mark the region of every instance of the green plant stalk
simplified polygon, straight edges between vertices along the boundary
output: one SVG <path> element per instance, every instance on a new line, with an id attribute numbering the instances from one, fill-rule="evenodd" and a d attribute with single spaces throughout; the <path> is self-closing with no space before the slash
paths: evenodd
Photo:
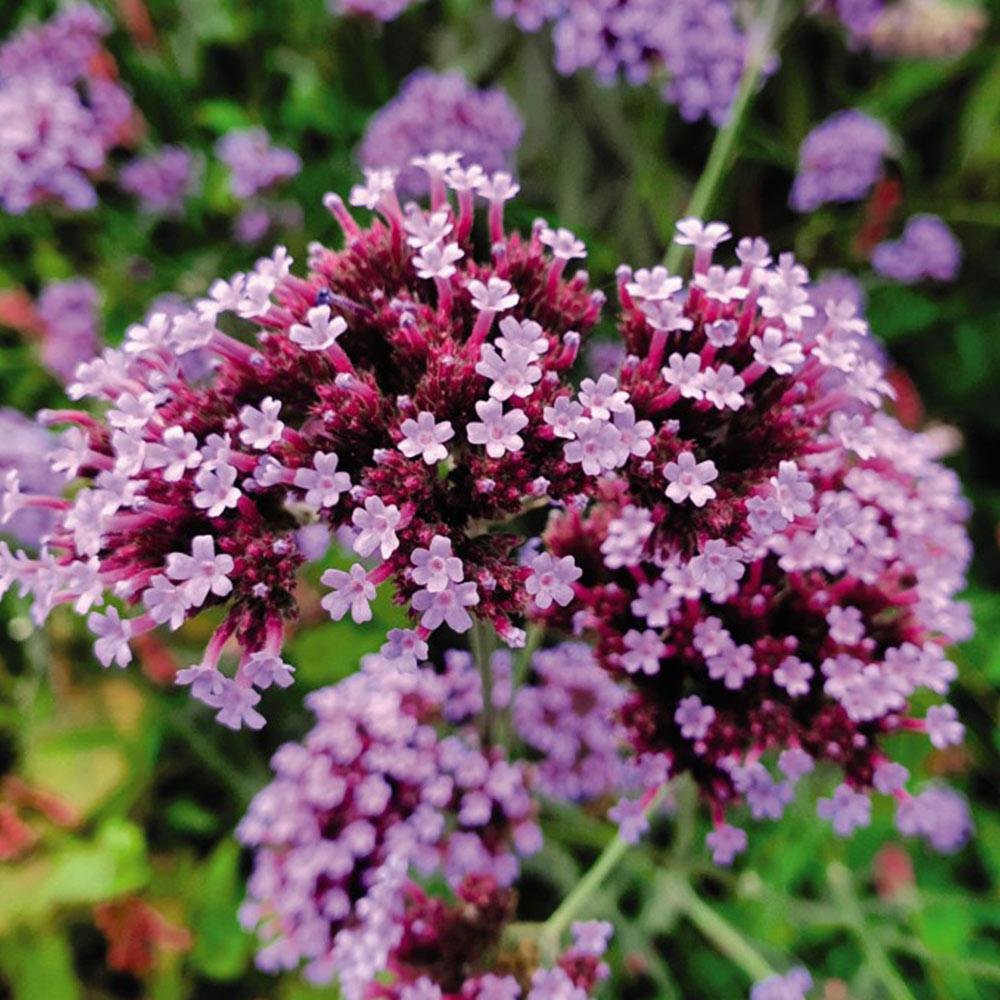
<path id="1" fill-rule="evenodd" d="M 481 677 L 482 700 L 481 733 L 484 749 L 493 746 L 496 726 L 496 714 L 493 702 L 493 686 L 492 656 L 495 646 L 493 625 L 488 622 L 475 617 L 471 637 L 471 644 L 473 656 Z"/>
<path id="2" fill-rule="evenodd" d="M 732 165 L 735 146 L 743 127 L 751 102 L 772 49 L 781 0 L 765 0 L 759 19 L 752 24 L 747 60 L 737 94 L 725 123 L 717 132 L 704 168 L 696 184 L 686 209 L 686 215 L 704 218 L 711 209 L 726 170 Z M 676 272 L 683 258 L 686 248 L 672 241 L 664 259 L 664 264 L 671 273 Z"/>
<path id="3" fill-rule="evenodd" d="M 606 845 L 594 863 L 586 872 L 577 884 L 542 926 L 539 939 L 542 952 L 553 958 L 556 953 L 560 938 L 570 924 L 586 906 L 593 895 L 616 867 L 630 848 L 634 848 L 617 834 Z M 667 793 L 667 786 L 663 785 L 657 791 L 645 808 L 644 815 L 648 817 L 663 801 Z"/>
<path id="4" fill-rule="evenodd" d="M 869 932 L 854 889 L 849 871 L 842 863 L 834 862 L 827 867 L 827 879 L 834 899 L 842 912 L 845 922 L 850 928 L 872 972 L 885 988 L 892 1000 L 915 1000 L 914 996 L 893 965 L 885 950 L 874 935 Z"/>
<path id="5" fill-rule="evenodd" d="M 775 975 L 775 970 L 742 934 L 720 914 L 701 899 L 687 881 L 678 878 L 676 890 L 679 898 L 672 900 L 682 913 L 714 947 L 721 954 L 746 973 L 751 980 L 758 981 Z"/>

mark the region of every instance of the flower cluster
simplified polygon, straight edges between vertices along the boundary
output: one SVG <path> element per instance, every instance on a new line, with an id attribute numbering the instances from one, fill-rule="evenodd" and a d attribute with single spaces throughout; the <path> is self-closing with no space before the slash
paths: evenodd
<path id="1" fill-rule="evenodd" d="M 268 132 L 260 127 L 250 127 L 230 131 L 216 143 L 216 155 L 230 170 L 230 190 L 237 200 L 249 199 L 259 192 L 298 174 L 301 169 L 301 160 L 295 152 L 289 149 L 272 146 Z"/>
<path id="2" fill-rule="evenodd" d="M 430 670 L 397 666 L 375 656 L 358 675 L 307 697 L 318 723 L 302 744 L 287 744 L 274 755 L 275 780 L 256 797 L 238 830 L 239 839 L 258 850 L 241 919 L 271 941 L 257 957 L 263 969 L 291 968 L 306 962 L 306 974 L 316 982 L 337 977 L 347 1000 L 361 999 L 379 971 L 404 965 L 414 968 L 433 961 L 417 939 L 433 928 L 432 910 L 445 908 L 427 899 L 410 878 L 440 871 L 459 894 L 480 890 L 486 897 L 476 917 L 495 909 L 494 918 L 457 934 L 451 945 L 493 942 L 498 925 L 509 919 L 513 899 L 507 890 L 519 871 L 515 853 L 535 850 L 541 844 L 521 766 L 508 763 L 498 749 L 478 749 L 473 739 L 460 731 L 444 737 L 433 728 L 447 702 L 448 682 Z M 449 974 L 472 966 L 476 956 L 468 952 L 460 962 L 444 963 Z M 468 907 L 453 915 L 455 924 L 469 920 Z"/>
<path id="3" fill-rule="evenodd" d="M 165 146 L 154 153 L 134 160 L 122 168 L 119 175 L 119 183 L 123 189 L 137 197 L 143 210 L 150 213 L 176 213 L 182 209 L 186 198 L 191 194 L 198 180 L 199 166 L 197 159 L 189 150 L 180 146 Z"/>
<path id="4" fill-rule="evenodd" d="M 686 220 L 678 225 L 678 241 L 695 247 L 694 273 L 688 285 L 661 269 L 619 272 L 622 335 L 629 351 L 617 380 L 640 424 L 648 424 L 644 449 L 604 483 L 599 504 L 561 516 L 547 531 L 548 552 L 582 569 L 571 605 L 542 612 L 550 621 L 594 637 L 599 662 L 633 689 L 620 715 L 636 752 L 666 755 L 674 772 L 691 771 L 713 809 L 718 828 L 708 838 L 717 861 L 725 864 L 745 845 L 746 833 L 724 822 L 727 807 L 742 799 L 756 819 L 780 817 L 798 779 L 824 758 L 841 767 L 845 782 L 818 808 L 842 835 L 868 822 L 872 788 L 925 817 L 905 792 L 906 770 L 888 759 L 884 737 L 899 731 L 921 731 L 939 748 L 962 740 L 962 727 L 950 705 L 933 706 L 919 719 L 908 704 L 920 688 L 943 696 L 956 672 L 942 648 L 969 635 L 968 609 L 955 601 L 970 552 L 963 522 L 968 512 L 955 475 L 938 464 L 934 440 L 907 431 L 879 408 L 890 390 L 869 341 L 867 326 L 849 302 L 828 301 L 818 310 L 810 301 L 808 273 L 787 253 L 774 265 L 762 239 L 739 241 L 736 268 L 712 263 L 713 250 L 730 237 L 725 225 Z"/>
<path id="5" fill-rule="evenodd" d="M 373 171 L 352 193 L 352 203 L 377 210 L 384 219 L 362 230 L 335 195 L 326 200 L 345 231 L 346 247 L 338 253 L 313 244 L 308 278 L 293 277 L 284 247 L 246 273 L 217 281 L 193 309 L 129 328 L 124 345 L 80 366 L 68 394 L 105 401 L 108 412 L 99 419 L 79 409 L 47 412 L 44 421 L 71 425 L 53 459 L 55 471 L 88 481 L 68 499 L 32 493 L 7 475 L 3 516 L 31 507 L 57 511 L 59 521 L 38 560 L 8 556 L 2 579 L 32 593 L 38 621 L 56 604 L 69 603 L 88 618 L 103 665 L 130 663 L 130 639 L 161 624 L 174 629 L 207 606 L 226 604 L 228 612 L 195 670 L 180 677 L 230 725 L 260 724 L 255 691 L 290 677 L 280 657 L 283 622 L 295 614 L 296 571 L 306 557 L 295 541 L 301 523 L 314 520 L 345 531 L 362 563 L 325 573 L 323 605 L 334 619 L 368 620 L 377 586 L 392 577 L 418 628 L 406 640 L 419 643 L 443 624 L 460 633 L 472 626 L 471 609 L 513 646 L 524 641 L 518 624 L 529 605 L 545 608 L 571 600 L 574 563 L 541 555 L 522 566 L 518 534 L 484 530 L 554 501 L 576 504 L 593 477 L 647 450 L 646 433 L 611 377 L 585 381 L 578 394 L 565 382 L 582 338 L 595 321 L 604 297 L 588 289 L 584 271 L 567 281 L 563 271 L 586 250 L 569 232 L 537 225 L 528 239 L 503 231 L 504 203 L 518 192 L 510 175 L 460 167 L 456 154 L 428 156 L 433 207 L 399 206 L 391 171 Z M 489 202 L 489 257 L 478 263 L 472 237 L 475 197 Z M 205 379 L 190 378 L 181 362 L 192 351 L 213 352 L 216 370 Z M 230 638 L 243 649 L 234 681 L 217 670 Z M 142 613 L 129 618 L 105 603 L 107 590 Z M 457 209 L 445 197 L 448 186 L 457 194 Z"/>
<path id="6" fill-rule="evenodd" d="M 58 492 L 64 484 L 64 477 L 50 468 L 50 457 L 58 442 L 54 435 L 15 409 L 5 407 L 0 410 L 0 479 L 14 469 L 26 488 L 39 493 Z M 14 515 L 4 527 L 5 531 L 26 546 L 37 547 L 55 524 L 56 515 L 51 511 L 35 509 L 21 511 Z"/>
<path id="7" fill-rule="evenodd" d="M 864 113 L 852 109 L 837 113 L 812 129 L 800 145 L 798 170 L 790 196 L 791 207 L 800 212 L 811 212 L 826 202 L 849 202 L 861 200 L 881 175 L 884 157 L 890 152 L 891 137 L 884 125 Z"/>
<path id="8" fill-rule="evenodd" d="M 620 790 L 624 783 L 620 756 L 623 739 L 614 720 L 625 698 L 623 690 L 595 662 L 591 648 L 579 643 L 566 643 L 537 653 L 531 662 L 536 680 L 518 690 L 514 704 L 514 720 L 519 734 L 526 744 L 542 756 L 533 771 L 533 788 L 545 796 L 565 801 L 592 799 Z"/>
<path id="9" fill-rule="evenodd" d="M 94 356 L 100 343 L 99 324 L 99 294 L 96 287 L 85 278 L 51 282 L 43 288 L 37 304 L 37 313 L 40 324 L 42 361 L 48 369 L 64 383 L 70 381 L 78 365 Z"/>
<path id="10" fill-rule="evenodd" d="M 456 150 L 469 162 L 478 164 L 488 173 L 510 169 L 524 129 L 523 120 L 505 93 L 498 89 L 480 91 L 472 87 L 461 73 L 438 74 L 428 70 L 420 70 L 404 81 L 397 96 L 372 117 L 359 151 L 359 158 L 364 167 L 400 170 L 397 186 L 400 191 L 422 196 L 428 194 L 428 174 L 411 162 L 439 150 Z"/>
<path id="11" fill-rule="evenodd" d="M 533 31 L 552 20 L 557 69 L 567 75 L 585 68 L 593 69 L 602 82 L 611 83 L 620 73 L 633 85 L 661 76 L 667 77 L 662 89 L 664 100 L 677 105 L 682 116 L 691 122 L 707 115 L 717 126 L 723 122 L 737 90 L 747 56 L 748 41 L 737 22 L 733 5 L 727 0 L 620 0 L 614 3 L 591 0 L 494 0 L 495 10 L 500 17 L 513 17 L 524 31 Z"/>
<path id="12" fill-rule="evenodd" d="M 71 5 L 42 25 L 22 30 L 0 47 L 0 209 L 19 214 L 41 200 L 57 200 L 74 209 L 91 208 L 97 201 L 90 177 L 103 166 L 109 148 L 130 139 L 133 108 L 130 98 L 113 77 L 113 65 L 100 43 L 108 28 L 104 16 L 87 3 Z"/>
<path id="13" fill-rule="evenodd" d="M 874 248 L 871 260 L 874 272 L 903 284 L 913 284 L 922 280 L 953 281 L 957 276 L 961 264 L 962 252 L 961 246 L 947 225 L 939 217 L 932 215 L 916 215 L 909 219 L 899 240 L 883 242 Z"/>

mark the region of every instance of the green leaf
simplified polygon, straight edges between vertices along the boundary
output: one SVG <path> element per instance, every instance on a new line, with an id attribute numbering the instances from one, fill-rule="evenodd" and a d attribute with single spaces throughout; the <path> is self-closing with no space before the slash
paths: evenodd
<path id="1" fill-rule="evenodd" d="M 235 841 L 227 840 L 221 843 L 208 860 L 197 879 L 189 887 L 197 901 L 192 924 L 195 940 L 192 961 L 199 972 L 211 979 L 224 981 L 236 978 L 247 969 L 252 948 L 252 941 L 239 925 L 237 913 L 243 892 L 239 848 Z"/>
<path id="2" fill-rule="evenodd" d="M 51 933 L 43 935 L 17 935 L 0 943 L 0 966 L 10 986 L 14 1000 L 76 1000 L 82 996 L 73 965 L 72 951 L 66 939 L 60 935 Z"/>

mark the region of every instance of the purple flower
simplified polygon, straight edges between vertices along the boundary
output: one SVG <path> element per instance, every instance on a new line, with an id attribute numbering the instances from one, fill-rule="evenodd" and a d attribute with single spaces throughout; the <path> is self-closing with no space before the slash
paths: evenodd
<path id="1" fill-rule="evenodd" d="M 913 284 L 923 280 L 954 281 L 961 266 L 962 249 L 951 230 L 939 217 L 932 215 L 917 215 L 908 219 L 900 240 L 883 242 L 874 248 L 871 260 L 874 271 L 882 276 L 904 284 Z"/>
<path id="2" fill-rule="evenodd" d="M 536 653 L 531 665 L 538 680 L 519 689 L 514 704 L 514 721 L 521 738 L 542 756 L 534 775 L 538 789 L 547 796 L 568 801 L 596 798 L 622 785 L 622 774 L 619 756 L 621 732 L 612 720 L 623 699 L 623 692 L 594 661 L 592 652 L 586 645 L 566 643 Z M 468 671 L 475 677 L 471 664 Z"/>
<path id="3" fill-rule="evenodd" d="M 182 211 L 185 200 L 193 191 L 199 180 L 199 164 L 191 152 L 181 146 L 165 146 L 148 156 L 133 160 L 122 168 L 119 175 L 119 183 L 122 189 L 138 197 L 143 211 L 154 213 L 176 213 Z"/>
<path id="4" fill-rule="evenodd" d="M 324 597 L 320 603 L 335 621 L 339 620 L 350 611 L 353 621 L 358 624 L 371 620 L 372 614 L 370 603 L 376 597 L 376 587 L 369 579 L 364 567 L 356 563 L 351 566 L 349 572 L 333 569 L 324 572 L 321 578 L 322 583 L 333 588 L 332 592 Z"/>
<path id="5" fill-rule="evenodd" d="M 883 158 L 890 152 L 890 134 L 883 124 L 854 109 L 836 113 L 811 131 L 800 145 L 798 170 L 790 197 L 791 206 L 798 212 L 810 212 L 827 202 L 850 202 L 862 199 L 881 174 Z"/>
<path id="6" fill-rule="evenodd" d="M 427 465 L 434 465 L 447 457 L 448 451 L 443 444 L 454 437 L 454 432 L 450 421 L 437 422 L 433 414 L 427 411 L 421 411 L 416 419 L 409 418 L 402 422 L 400 430 L 404 438 L 398 444 L 399 449 L 407 458 L 414 458 L 419 455 Z"/>
<path id="7" fill-rule="evenodd" d="M 220 597 L 228 595 L 232 589 L 232 583 L 229 577 L 235 566 L 233 558 L 228 554 L 215 552 L 214 539 L 207 534 L 193 538 L 190 555 L 175 552 L 168 555 L 166 565 L 168 578 L 182 584 L 185 594 L 191 606 L 198 606 L 204 603 L 210 593 Z"/>
<path id="8" fill-rule="evenodd" d="M 670 78 L 662 88 L 663 100 L 677 104 L 683 118 L 692 121 L 707 115 L 717 125 L 723 122 L 737 90 L 747 55 L 747 40 L 737 22 L 733 5 L 725 0 L 620 0 L 614 4 L 601 0 L 494 0 L 495 11 L 502 17 L 513 17 L 524 31 L 536 31 L 547 21 L 552 21 L 558 71 L 568 75 L 585 68 L 593 69 L 602 84 L 611 84 L 620 74 L 632 85 L 644 84 L 665 67 Z"/>
<path id="9" fill-rule="evenodd" d="M 747 835 L 743 829 L 726 824 L 722 824 L 712 831 L 706 837 L 706 844 L 712 852 L 714 862 L 719 865 L 729 867 L 733 862 L 736 855 L 746 850 L 747 844 Z"/>
<path id="10" fill-rule="evenodd" d="M 0 479 L 10 470 L 16 470 L 22 490 L 29 493 L 46 495 L 60 490 L 68 474 L 76 477 L 72 464 L 61 464 L 58 457 L 63 449 L 72 449 L 76 438 L 70 431 L 63 439 L 61 450 L 59 438 L 16 410 L 5 407 L 0 409 Z M 25 507 L 14 513 L 3 525 L 3 531 L 12 535 L 23 544 L 37 547 L 56 523 L 56 512 L 39 507 Z M 75 459 L 70 458 L 68 463 L 75 463 Z"/>
<path id="11" fill-rule="evenodd" d="M 785 975 L 774 975 L 755 984 L 750 992 L 750 1000 L 805 1000 L 806 995 L 812 988 L 813 982 L 810 974 L 805 968 L 799 967 L 793 969 Z"/>
<path id="12" fill-rule="evenodd" d="M 71 380 L 79 364 L 92 358 L 99 347 L 99 293 L 93 284 L 81 278 L 49 283 L 44 287 L 38 301 L 38 313 L 43 325 L 43 335 L 41 353 L 43 362 L 49 370 L 65 383 Z"/>
<path id="13" fill-rule="evenodd" d="M 92 69 L 101 61 L 101 38 L 110 29 L 106 18 L 86 3 L 67 8 L 40 26 L 24 29 L 0 47 L 0 209 L 19 215 L 38 202 L 54 199 L 77 211 L 95 206 L 96 196 L 89 177 L 104 165 L 107 151 L 127 135 L 133 111 L 130 99 L 117 83 Z"/>
<path id="14" fill-rule="evenodd" d="M 668 483 L 665 495 L 674 502 L 679 504 L 689 499 L 695 507 L 702 507 L 717 495 L 715 489 L 708 485 L 718 478 L 718 471 L 713 461 L 709 460 L 698 462 L 692 452 L 681 452 L 675 461 L 670 461 L 664 466 L 663 474 Z"/>
<path id="15" fill-rule="evenodd" d="M 564 607 L 572 601 L 573 597 L 572 583 L 582 575 L 582 570 L 578 568 L 571 555 L 557 559 L 545 552 L 534 557 L 531 564 L 531 574 L 525 582 L 525 589 L 539 609 L 544 610 L 555 604 Z"/>
<path id="16" fill-rule="evenodd" d="M 817 805 L 817 812 L 820 817 L 832 821 L 834 831 L 841 836 L 849 836 L 855 829 L 868 826 L 871 818 L 871 800 L 868 794 L 856 791 L 844 783 L 835 788 L 833 797 L 820 799 Z"/>
<path id="17" fill-rule="evenodd" d="M 487 173 L 512 169 L 523 131 L 523 121 L 505 93 L 498 89 L 480 91 L 472 87 L 460 73 L 437 74 L 429 70 L 419 70 L 404 81 L 397 96 L 371 118 L 358 154 L 362 166 L 373 168 L 392 168 L 399 171 L 398 188 L 413 195 L 425 195 L 432 187 L 434 172 L 410 164 L 412 160 L 442 150 L 460 153 L 467 163 L 476 163 Z"/>
<path id="18" fill-rule="evenodd" d="M 273 146 L 266 130 L 260 127 L 231 130 L 217 142 L 215 149 L 216 155 L 230 170 L 230 190 L 237 200 L 244 201 L 260 191 L 278 184 L 296 175 L 301 170 L 301 159 L 291 150 Z"/>
<path id="19" fill-rule="evenodd" d="M 701 700 L 696 694 L 682 698 L 674 715 L 674 720 L 679 727 L 683 737 L 694 740 L 700 740 L 705 738 L 716 715 L 715 709 L 709 705 L 703 705 Z"/>

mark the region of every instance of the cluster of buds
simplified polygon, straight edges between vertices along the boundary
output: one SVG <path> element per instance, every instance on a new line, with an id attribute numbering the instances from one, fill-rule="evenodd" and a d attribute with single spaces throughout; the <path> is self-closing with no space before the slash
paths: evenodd
<path id="1" fill-rule="evenodd" d="M 107 404 L 101 418 L 81 409 L 43 412 L 46 424 L 70 424 L 52 466 L 78 485 L 71 499 L 21 491 L 15 471 L 4 481 L 3 518 L 29 507 L 57 512 L 57 523 L 37 559 L 0 550 L 5 588 L 15 581 L 33 597 L 37 622 L 56 604 L 69 603 L 88 619 L 102 664 L 130 662 L 129 639 L 159 625 L 174 629 L 206 607 L 223 604 L 229 609 L 201 661 L 180 676 L 229 726 L 261 726 L 258 689 L 291 683 L 291 668 L 280 659 L 284 621 L 296 614 L 295 576 L 305 557 L 294 540 L 301 523 L 318 520 L 350 535 L 350 546 L 366 563 L 326 572 L 324 606 L 332 617 L 366 621 L 378 585 L 393 577 L 399 602 L 408 604 L 416 627 L 399 641 L 418 646 L 442 624 L 460 633 L 472 626 L 471 608 L 512 646 L 523 642 L 522 618 L 529 605 L 545 608 L 571 600 L 576 566 L 543 553 L 526 567 L 518 562 L 519 534 L 486 530 L 542 505 L 583 503 L 593 477 L 645 452 L 645 431 L 611 378 L 583 383 L 578 395 L 567 379 L 583 334 L 595 323 L 603 300 L 581 271 L 567 281 L 563 271 L 586 251 L 573 234 L 537 223 L 528 239 L 504 232 L 504 205 L 519 189 L 508 174 L 461 167 L 458 154 L 435 154 L 417 161 L 430 178 L 431 209 L 398 203 L 392 171 L 370 171 L 350 200 L 381 215 L 362 230 L 335 194 L 326 203 L 345 231 L 343 251 L 311 246 L 308 277 L 295 277 L 284 247 L 228 281 L 219 279 L 191 310 L 130 327 L 123 346 L 80 366 L 68 392 Z M 475 260 L 474 202 L 477 197 L 489 203 L 486 261 Z M 184 356 L 206 350 L 215 356 L 214 370 L 200 380 L 185 373 Z M 243 649 L 234 678 L 219 671 L 220 658 L 231 639 Z M 108 590 L 141 613 L 130 617 L 104 604 Z"/>
<path id="2" fill-rule="evenodd" d="M 746 832 L 725 822 L 726 809 L 741 799 L 755 818 L 779 818 L 799 778 L 825 759 L 842 769 L 844 782 L 818 809 L 842 835 L 869 822 L 872 788 L 900 801 L 900 825 L 939 841 L 951 839 L 906 792 L 907 771 L 889 758 L 884 739 L 900 731 L 924 732 L 937 748 L 961 741 L 962 727 L 952 706 L 935 704 L 920 719 L 909 706 L 919 689 L 943 696 L 956 672 L 943 647 L 970 635 L 968 609 L 955 600 L 970 553 L 963 523 L 968 512 L 955 475 L 937 463 L 933 439 L 906 431 L 879 408 L 890 390 L 871 345 L 867 327 L 848 302 L 813 303 L 807 271 L 784 253 L 775 266 L 762 239 L 739 241 L 735 268 L 712 263 L 713 251 L 731 235 L 723 224 L 685 220 L 678 225 L 678 243 L 695 247 L 694 272 L 688 285 L 661 269 L 619 272 L 621 331 L 628 351 L 617 381 L 640 423 L 650 426 L 645 457 L 606 479 L 594 506 L 562 515 L 547 531 L 548 552 L 580 568 L 573 604 L 544 612 L 549 621 L 593 638 L 599 662 L 633 689 L 620 715 L 635 751 L 667 758 L 673 773 L 692 772 L 717 821 L 708 841 L 718 863 L 728 863 L 746 844 Z M 948 830 L 968 829 L 952 809 Z"/>

